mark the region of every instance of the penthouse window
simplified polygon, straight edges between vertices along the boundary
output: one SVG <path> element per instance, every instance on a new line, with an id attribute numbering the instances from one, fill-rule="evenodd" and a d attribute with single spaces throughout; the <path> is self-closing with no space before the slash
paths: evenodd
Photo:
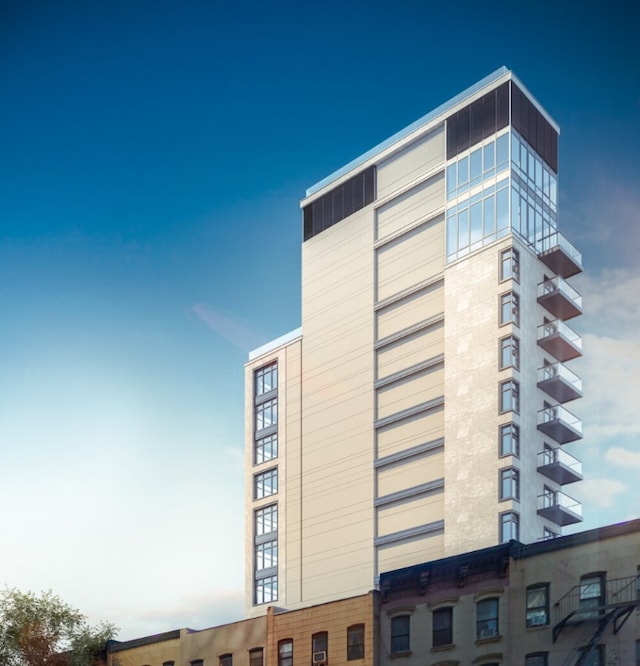
<path id="1" fill-rule="evenodd" d="M 375 198 L 375 185 L 376 177 L 375 166 L 371 166 L 314 201 L 303 209 L 303 237 L 305 242 L 373 202 Z"/>

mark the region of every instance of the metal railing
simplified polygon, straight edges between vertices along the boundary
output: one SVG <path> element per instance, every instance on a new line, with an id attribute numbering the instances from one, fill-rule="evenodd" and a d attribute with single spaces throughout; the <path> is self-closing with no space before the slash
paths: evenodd
<path id="1" fill-rule="evenodd" d="M 582 309 L 582 295 L 576 290 L 563 278 L 557 275 L 556 277 L 548 279 L 538 284 L 537 297 L 539 298 L 555 291 L 559 291 L 564 296 L 576 304 L 578 308 Z"/>

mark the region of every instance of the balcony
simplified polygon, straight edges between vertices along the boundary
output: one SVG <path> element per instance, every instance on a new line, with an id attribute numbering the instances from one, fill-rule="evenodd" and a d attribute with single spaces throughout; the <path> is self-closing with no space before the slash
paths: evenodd
<path id="1" fill-rule="evenodd" d="M 559 361 L 564 362 L 578 357 L 582 355 L 582 338 L 569 327 L 560 320 L 555 320 L 539 326 L 537 341 L 539 346 L 552 355 Z"/>
<path id="2" fill-rule="evenodd" d="M 613 622 L 613 635 L 617 634 L 634 609 L 640 605 L 640 597 L 637 592 L 639 583 L 639 576 L 635 575 L 627 577 L 608 580 L 600 582 L 600 597 L 586 597 L 587 584 L 575 585 L 571 590 L 553 605 L 554 615 L 553 641 L 555 642 L 565 626 L 573 626 L 588 622 L 601 626 L 600 636 L 608 623 Z"/>
<path id="3" fill-rule="evenodd" d="M 555 277 L 544 281 L 538 285 L 537 296 L 537 301 L 558 319 L 566 320 L 582 314 L 582 296 L 561 277 Z"/>
<path id="4" fill-rule="evenodd" d="M 547 449 L 538 453 L 537 460 L 537 471 L 559 484 L 563 485 L 579 481 L 583 479 L 582 470 L 582 463 L 577 459 L 561 449 Z"/>
<path id="5" fill-rule="evenodd" d="M 560 444 L 568 443 L 582 438 L 582 422 L 577 417 L 560 405 L 546 407 L 538 412 L 537 429 Z"/>
<path id="6" fill-rule="evenodd" d="M 582 380 L 570 370 L 561 362 L 556 363 L 544 366 L 538 369 L 537 376 L 537 386 L 546 393 L 560 403 L 565 403 L 573 400 L 582 397 Z"/>
<path id="7" fill-rule="evenodd" d="M 582 272 L 582 255 L 560 232 L 555 232 L 549 236 L 536 243 L 540 260 L 556 274 L 561 276 L 567 278 Z"/>
<path id="8" fill-rule="evenodd" d="M 558 525 L 563 526 L 574 524 L 582 521 L 582 505 L 578 501 L 559 491 L 547 492 L 538 497 L 538 505 L 537 514 L 552 521 Z"/>

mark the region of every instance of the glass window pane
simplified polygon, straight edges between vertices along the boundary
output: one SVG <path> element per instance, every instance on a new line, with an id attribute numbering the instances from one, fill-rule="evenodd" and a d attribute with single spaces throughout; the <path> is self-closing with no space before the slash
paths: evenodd
<path id="1" fill-rule="evenodd" d="M 469 243 L 469 209 L 464 209 L 458 213 L 458 249 L 468 247 Z"/>
<path id="2" fill-rule="evenodd" d="M 457 164 L 455 163 L 448 166 L 446 174 L 447 182 L 447 198 L 450 199 L 456 196 L 457 181 Z"/>
<path id="3" fill-rule="evenodd" d="M 472 186 L 480 182 L 482 174 L 482 149 L 480 148 L 471 153 L 470 158 L 470 170 L 471 186 Z"/>
<path id="4" fill-rule="evenodd" d="M 510 190 L 506 187 L 497 192 L 496 197 L 497 203 L 496 207 L 497 211 L 497 228 L 500 230 L 508 228 L 509 217 L 508 204 L 509 197 L 508 196 Z"/>
<path id="5" fill-rule="evenodd" d="M 492 142 L 484 147 L 484 172 L 494 168 L 495 164 L 495 144 Z"/>
<path id="6" fill-rule="evenodd" d="M 479 242 L 482 238 L 482 201 L 472 205 L 470 211 L 471 230 L 470 239 L 471 244 Z"/>
<path id="7" fill-rule="evenodd" d="M 509 137 L 508 133 L 499 137 L 496 142 L 496 156 L 497 170 L 498 172 L 506 168 L 508 160 L 509 144 Z"/>
<path id="8" fill-rule="evenodd" d="M 493 195 L 484 199 L 483 206 L 484 204 L 484 235 L 487 236 L 495 232 L 495 201 Z"/>
<path id="9" fill-rule="evenodd" d="M 458 161 L 458 185 L 461 186 L 468 182 L 469 178 L 469 160 L 467 156 Z"/>

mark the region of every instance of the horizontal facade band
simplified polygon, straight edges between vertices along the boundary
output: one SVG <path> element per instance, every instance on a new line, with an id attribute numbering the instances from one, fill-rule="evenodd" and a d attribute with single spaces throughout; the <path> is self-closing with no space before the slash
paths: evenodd
<path id="1" fill-rule="evenodd" d="M 444 446 L 444 438 L 438 438 L 438 439 L 430 441 L 393 454 L 378 459 L 374 461 L 374 468 L 377 469 L 416 456 L 445 447 Z"/>
<path id="2" fill-rule="evenodd" d="M 440 396 L 431 400 L 414 406 L 380 419 L 377 419 L 374 423 L 374 428 L 378 429 L 405 419 L 436 408 L 444 405 L 444 396 Z"/>
<path id="3" fill-rule="evenodd" d="M 410 326 L 396 333 L 390 335 L 378 341 L 374 345 L 374 349 L 377 350 L 401 340 L 423 330 L 438 324 L 444 322 L 444 311 Z"/>
<path id="4" fill-rule="evenodd" d="M 434 521 L 434 522 L 411 528 L 380 537 L 375 538 L 374 543 L 376 547 L 388 545 L 421 536 L 424 536 L 441 532 L 444 530 L 444 520 Z"/>
<path id="5" fill-rule="evenodd" d="M 400 380 L 409 377 L 422 371 L 440 365 L 444 363 L 444 354 L 440 354 L 431 358 L 394 373 L 382 379 L 377 380 L 374 384 L 375 389 L 381 388 Z"/>
<path id="6" fill-rule="evenodd" d="M 440 283 L 444 284 L 444 275 L 442 271 L 440 273 L 402 291 L 374 304 L 374 311 L 377 312 L 397 303 L 408 297 L 427 289 Z"/>
<path id="7" fill-rule="evenodd" d="M 420 496 L 444 488 L 444 478 L 440 478 L 426 483 L 389 494 L 374 500 L 374 506 L 379 507 L 416 496 Z"/>

